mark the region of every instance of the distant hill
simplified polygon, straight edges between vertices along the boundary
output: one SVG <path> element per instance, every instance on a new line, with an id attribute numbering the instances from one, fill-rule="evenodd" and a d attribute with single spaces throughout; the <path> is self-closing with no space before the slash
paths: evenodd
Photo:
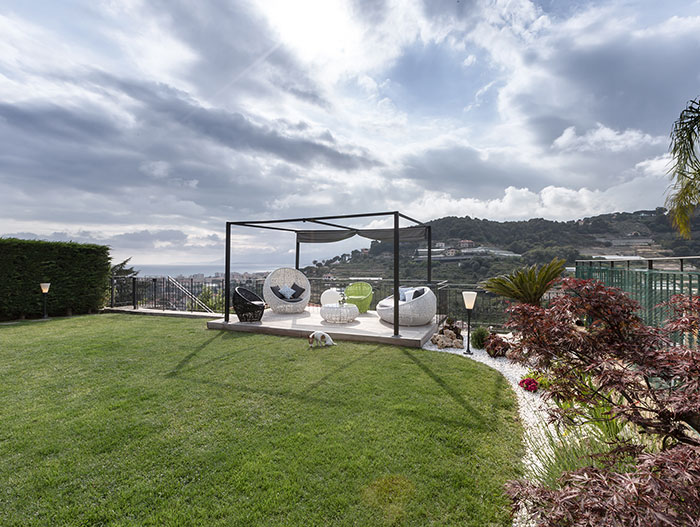
<path id="1" fill-rule="evenodd" d="M 682 240 L 673 229 L 665 208 L 660 207 L 653 210 L 644 210 L 606 214 L 569 221 L 554 221 L 537 218 L 524 221 L 501 222 L 468 217 L 447 217 L 431 220 L 433 245 L 440 243 L 447 247 L 458 247 L 460 240 L 471 240 L 476 245 L 506 250 L 519 254 L 520 258 L 504 258 L 493 255 L 476 255 L 451 262 L 435 260 L 435 278 L 476 282 L 523 265 L 548 262 L 555 257 L 563 258 L 571 265 L 577 259 L 609 255 L 650 257 L 700 255 L 700 240 Z M 312 277 L 331 273 L 337 276 L 391 276 L 393 244 L 373 241 L 367 254 L 357 251 L 320 262 L 306 269 Z M 425 262 L 415 259 L 416 250 L 426 244 L 404 243 L 401 250 L 402 278 L 422 278 L 425 274 Z M 693 220 L 693 231 L 700 238 L 700 217 Z"/>
<path id="2" fill-rule="evenodd" d="M 634 249 L 657 245 L 656 251 L 672 250 L 682 247 L 691 248 L 695 244 L 680 239 L 673 230 L 665 209 L 660 207 L 654 210 L 645 210 L 607 214 L 564 222 L 553 221 L 539 218 L 522 221 L 501 222 L 471 218 L 446 217 L 429 222 L 433 227 L 433 239 L 449 242 L 453 240 L 468 239 L 483 245 L 492 245 L 524 255 L 530 251 L 551 248 L 574 247 L 581 255 L 612 254 L 631 255 L 636 254 Z"/>

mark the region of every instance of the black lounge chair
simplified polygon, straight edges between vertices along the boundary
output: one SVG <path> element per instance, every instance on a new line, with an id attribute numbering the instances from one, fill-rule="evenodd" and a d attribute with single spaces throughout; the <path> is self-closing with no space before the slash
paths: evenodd
<path id="1" fill-rule="evenodd" d="M 253 292 L 243 287 L 235 287 L 232 297 L 233 308 L 240 322 L 251 322 L 260 321 L 263 315 L 265 307 L 264 301 L 257 295 Z"/>

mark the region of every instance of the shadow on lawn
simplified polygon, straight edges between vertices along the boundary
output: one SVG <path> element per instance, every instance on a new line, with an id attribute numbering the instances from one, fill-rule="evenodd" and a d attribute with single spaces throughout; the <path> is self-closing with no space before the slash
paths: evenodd
<path id="1" fill-rule="evenodd" d="M 472 406 L 457 392 L 452 388 L 440 377 L 436 374 L 414 355 L 407 350 L 402 350 L 404 355 L 408 357 L 422 370 L 456 402 L 471 414 L 481 417 L 481 414 Z"/>
<path id="2" fill-rule="evenodd" d="M 327 380 L 358 362 L 366 358 L 370 355 L 378 350 L 380 348 L 374 348 L 366 353 L 361 355 L 354 359 L 345 363 L 341 366 L 328 373 L 316 381 L 308 385 L 305 389 L 300 392 L 300 395 L 307 395 L 311 391 L 321 386 Z"/>
<path id="3" fill-rule="evenodd" d="M 166 374 L 165 377 L 173 377 L 177 375 L 180 371 L 183 368 L 199 353 L 213 342 L 213 341 L 222 336 L 223 332 L 221 332 L 218 334 L 213 336 L 196 348 L 182 359 L 175 367 L 175 368 Z"/>
<path id="4" fill-rule="evenodd" d="M 221 335 L 211 338 L 185 357 L 180 362 L 166 377 L 173 378 L 197 384 L 241 392 L 268 396 L 283 399 L 293 399 L 303 403 L 320 404 L 332 407 L 357 410 L 357 401 L 315 396 L 310 393 L 319 388 L 329 379 L 367 358 L 380 348 L 375 348 L 341 365 L 317 380 L 304 387 L 299 391 L 266 389 L 249 386 L 244 383 L 233 384 L 190 375 L 193 371 L 209 363 L 224 360 L 230 357 L 231 353 L 217 357 L 193 367 L 183 369 L 199 352 Z M 403 349 L 402 352 L 443 391 L 465 411 L 461 418 L 448 417 L 435 412 L 423 412 L 415 409 L 397 408 L 385 410 L 420 422 L 427 421 L 453 427 L 467 427 L 478 430 L 491 428 L 486 417 L 445 381 L 408 350 Z"/>
<path id="5" fill-rule="evenodd" d="M 179 380 L 244 393 L 269 396 L 285 400 L 296 400 L 303 403 L 316 404 L 321 404 L 328 407 L 344 408 L 354 412 L 358 411 L 357 401 L 319 397 L 287 390 L 275 390 L 249 387 L 244 385 L 216 381 L 195 377 L 178 375 L 173 377 Z M 476 430 L 483 430 L 492 429 L 480 413 L 467 405 L 466 411 L 463 417 L 458 419 L 437 415 L 434 411 L 428 412 L 423 412 L 401 408 L 392 409 L 375 407 L 374 410 L 379 410 L 406 418 L 415 419 L 417 423 L 430 422 L 452 427 L 466 427 Z"/>

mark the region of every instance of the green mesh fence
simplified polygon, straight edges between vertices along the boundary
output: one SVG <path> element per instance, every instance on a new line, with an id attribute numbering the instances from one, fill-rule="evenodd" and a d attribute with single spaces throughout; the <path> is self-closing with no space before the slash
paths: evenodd
<path id="1" fill-rule="evenodd" d="M 668 308 L 659 305 L 669 300 L 673 295 L 682 294 L 690 297 L 697 296 L 700 290 L 700 271 L 680 271 L 634 268 L 610 267 L 595 263 L 591 265 L 587 262 L 577 262 L 576 269 L 576 277 L 582 279 L 596 279 L 608 286 L 616 287 L 626 292 L 640 304 L 639 315 L 647 325 L 660 327 L 668 318 L 670 313 Z"/>

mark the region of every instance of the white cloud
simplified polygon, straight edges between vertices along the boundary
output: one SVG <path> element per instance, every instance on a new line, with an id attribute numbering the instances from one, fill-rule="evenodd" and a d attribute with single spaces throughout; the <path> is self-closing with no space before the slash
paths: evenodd
<path id="1" fill-rule="evenodd" d="M 664 145 L 667 140 L 663 137 L 654 137 L 639 130 L 626 130 L 622 132 L 618 132 L 605 126 L 598 122 L 596 128 L 589 130 L 584 135 L 578 135 L 574 126 L 566 128 L 560 137 L 555 139 L 552 146 L 557 149 L 567 151 L 576 151 L 580 152 L 601 151 L 621 152 L 627 150 L 632 150 L 649 145 Z"/>
<path id="2" fill-rule="evenodd" d="M 472 54 L 470 54 L 465 58 L 463 62 L 463 66 L 467 67 L 471 66 L 476 63 L 476 56 Z"/>

